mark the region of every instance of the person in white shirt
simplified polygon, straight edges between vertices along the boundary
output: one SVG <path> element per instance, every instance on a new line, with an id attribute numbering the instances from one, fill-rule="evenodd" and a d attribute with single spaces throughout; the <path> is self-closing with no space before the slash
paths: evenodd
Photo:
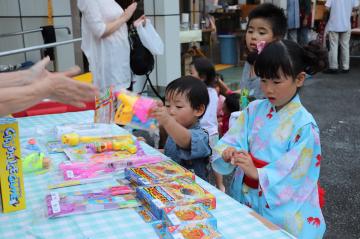
<path id="1" fill-rule="evenodd" d="M 82 14 L 82 41 L 81 48 L 85 54 L 89 62 L 89 68 L 93 75 L 93 82 L 100 90 L 100 97 L 105 96 L 111 86 L 114 91 L 127 88 L 131 85 L 130 52 L 130 47 L 128 39 L 128 28 L 126 23 L 133 15 L 137 7 L 137 2 L 130 4 L 124 11 L 121 7 L 115 0 L 78 0 L 78 7 Z"/>
<path id="2" fill-rule="evenodd" d="M 329 69 L 323 72 L 325 73 L 335 74 L 339 72 L 343 73 L 348 73 L 350 68 L 349 66 L 350 60 L 349 45 L 351 34 L 351 25 L 350 20 L 352 11 L 359 6 L 359 0 L 327 0 L 325 5 L 330 12 L 330 16 L 326 28 L 327 32 L 328 30 L 330 47 L 329 56 Z M 338 62 L 338 49 L 340 44 L 340 63 L 340 66 Z"/>

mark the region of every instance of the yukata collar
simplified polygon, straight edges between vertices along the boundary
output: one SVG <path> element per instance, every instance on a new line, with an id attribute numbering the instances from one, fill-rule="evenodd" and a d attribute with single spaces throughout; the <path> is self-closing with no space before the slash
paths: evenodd
<path id="1" fill-rule="evenodd" d="M 300 106 L 301 104 L 300 98 L 298 93 L 296 93 L 290 101 L 283 107 L 278 111 L 276 111 L 276 109 L 274 105 L 269 101 L 270 108 L 270 112 L 277 113 L 285 112 L 288 110 L 286 109 L 297 107 L 295 106 Z"/>

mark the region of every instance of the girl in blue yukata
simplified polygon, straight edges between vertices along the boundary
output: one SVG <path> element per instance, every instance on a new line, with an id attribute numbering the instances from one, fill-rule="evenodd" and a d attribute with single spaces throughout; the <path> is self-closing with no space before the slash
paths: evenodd
<path id="1" fill-rule="evenodd" d="M 251 11 L 248 17 L 249 18 L 245 37 L 248 54 L 244 67 L 240 83 L 242 107 L 246 107 L 249 100 L 260 99 L 266 98 L 260 88 L 260 78 L 255 74 L 254 67 L 254 61 L 257 55 L 257 45 L 267 43 L 284 38 L 287 31 L 287 20 L 283 10 L 276 6 L 270 3 L 265 3 L 258 6 Z"/>
<path id="2" fill-rule="evenodd" d="M 219 156 L 212 164 L 214 170 L 222 174 L 229 174 L 235 170 L 234 177 L 230 189 L 230 194 L 237 200 L 253 209 L 261 215 L 297 237 L 307 239 L 322 238 L 326 227 L 321 208 L 323 191 L 319 189 L 318 183 L 320 171 L 321 150 L 318 126 L 313 117 L 304 107 L 301 103 L 298 93 L 304 82 L 306 73 L 312 75 L 327 67 L 327 52 L 319 46 L 312 42 L 304 48 L 294 42 L 286 40 L 279 40 L 268 44 L 264 49 L 258 49 L 260 53 L 255 62 L 255 72 L 261 79 L 261 87 L 266 99 L 256 100 L 250 103 L 246 109 L 242 111 L 236 122 L 217 144 L 215 150 Z"/>

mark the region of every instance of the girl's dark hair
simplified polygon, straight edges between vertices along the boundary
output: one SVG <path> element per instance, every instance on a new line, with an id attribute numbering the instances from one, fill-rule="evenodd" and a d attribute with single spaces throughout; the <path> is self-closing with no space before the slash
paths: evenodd
<path id="1" fill-rule="evenodd" d="M 328 54 L 326 50 L 319 45 L 317 41 L 311 41 L 306 47 L 302 47 L 295 42 L 288 40 L 279 40 L 268 44 L 258 56 L 256 60 L 254 69 L 257 76 L 268 79 L 276 79 L 280 78 L 279 73 L 280 69 L 285 75 L 293 77 L 294 80 L 300 72 L 304 72 L 310 75 L 312 75 L 328 67 Z"/>
<path id="2" fill-rule="evenodd" d="M 251 20 L 260 18 L 266 20 L 270 23 L 272 29 L 273 35 L 274 38 L 281 39 L 285 37 L 287 30 L 287 19 L 283 10 L 283 9 L 280 8 L 270 3 L 265 3 L 259 5 L 252 10 L 249 14 L 248 19 L 249 17 L 247 28 L 249 27 L 249 22 L 250 24 Z M 248 52 L 247 59 L 248 63 L 252 65 L 253 65 L 255 60 L 257 56 L 257 51 L 253 51 L 255 52 Z"/>
<path id="3" fill-rule="evenodd" d="M 198 57 L 197 59 L 196 57 L 192 63 L 201 78 L 204 79 L 204 82 L 207 86 L 214 87 L 216 82 L 216 73 L 214 65 L 210 62 L 210 60 L 204 57 Z"/>
<path id="4" fill-rule="evenodd" d="M 173 81 L 168 84 L 165 90 L 165 96 L 168 96 L 168 98 L 171 98 L 178 94 L 184 94 L 189 102 L 192 108 L 196 110 L 200 109 L 203 104 L 205 108 L 204 114 L 209 103 L 209 97 L 207 87 L 205 83 L 196 78 L 192 76 L 185 76 L 177 79 Z"/>
<path id="5" fill-rule="evenodd" d="M 235 93 L 234 93 L 227 95 L 225 99 L 224 103 L 229 111 L 230 113 L 241 110 L 240 109 L 240 95 Z"/>

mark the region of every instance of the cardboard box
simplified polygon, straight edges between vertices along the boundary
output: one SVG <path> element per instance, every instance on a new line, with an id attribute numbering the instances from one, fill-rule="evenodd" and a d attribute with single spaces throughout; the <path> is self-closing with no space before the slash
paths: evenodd
<path id="1" fill-rule="evenodd" d="M 19 137 L 19 132 L 17 120 L 13 118 L 0 118 L 1 147 L 0 150 L 0 183 L 1 193 L 2 211 L 5 213 L 21 210 L 26 208 L 25 197 L 22 166 L 21 157 Z"/>

